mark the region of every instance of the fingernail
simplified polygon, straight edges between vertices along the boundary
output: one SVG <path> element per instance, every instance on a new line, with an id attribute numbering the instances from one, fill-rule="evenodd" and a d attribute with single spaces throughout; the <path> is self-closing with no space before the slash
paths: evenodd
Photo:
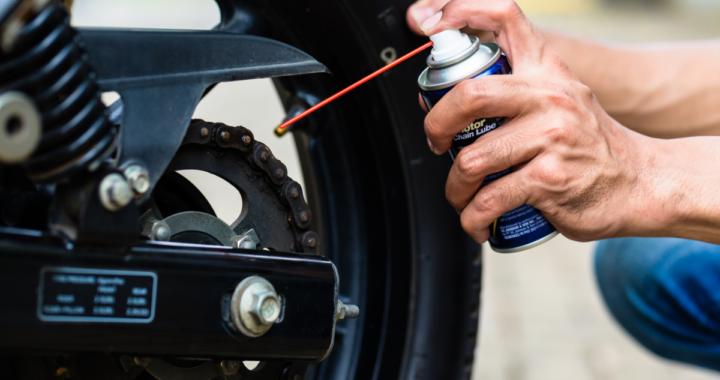
<path id="1" fill-rule="evenodd" d="M 411 14 L 416 23 L 419 25 L 430 17 L 435 13 L 434 9 L 430 7 L 422 7 L 418 8 L 411 11 Z"/>
<path id="2" fill-rule="evenodd" d="M 428 145 L 430 150 L 434 153 L 436 153 L 436 151 L 435 147 L 432 142 L 431 142 L 429 138 L 427 138 Z"/>
<path id="3" fill-rule="evenodd" d="M 439 11 L 425 20 L 426 21 L 423 21 L 420 27 L 423 31 L 426 31 L 434 26 L 439 22 L 442 17 L 442 11 Z"/>

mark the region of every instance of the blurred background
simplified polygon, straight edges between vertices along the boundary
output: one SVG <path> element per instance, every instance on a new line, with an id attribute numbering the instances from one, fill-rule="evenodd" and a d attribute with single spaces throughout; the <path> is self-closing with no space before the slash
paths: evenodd
<path id="1" fill-rule="evenodd" d="M 595 282 L 592 266 L 593 243 L 575 243 L 560 236 L 533 250 L 510 255 L 498 254 L 485 247 L 485 259 L 481 325 L 473 377 L 477 380 L 626 380 L 691 380 L 720 379 L 718 374 L 663 360 L 650 353 L 636 343 L 616 324 L 602 303 Z M 542 27 L 571 32 L 599 39 L 627 43 L 711 38 L 720 36 L 720 0 L 516 0 L 532 21 Z M 286 116 L 269 79 L 220 84 L 198 107 L 195 117 L 251 128 L 258 140 L 265 142 L 288 167 L 289 176 L 301 182 L 303 178 L 291 137 L 277 139 L 271 131 Z M 101 26 L 209 29 L 219 21 L 219 13 L 213 0 L 75 0 L 72 23 L 83 26 Z M 229 222 L 239 215 L 240 197 L 236 190 L 217 177 L 205 173 L 185 172 L 187 176 L 207 195 L 218 216 Z"/>

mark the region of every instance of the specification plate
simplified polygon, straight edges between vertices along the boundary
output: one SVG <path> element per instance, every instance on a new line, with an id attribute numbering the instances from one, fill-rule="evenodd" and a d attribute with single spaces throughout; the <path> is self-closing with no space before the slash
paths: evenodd
<path id="1" fill-rule="evenodd" d="M 44 321 L 69 322 L 95 322 L 148 323 L 154 319 L 157 282 L 157 275 L 152 272 L 60 267 L 46 267 L 41 270 L 40 277 L 38 307 L 38 317 Z"/>

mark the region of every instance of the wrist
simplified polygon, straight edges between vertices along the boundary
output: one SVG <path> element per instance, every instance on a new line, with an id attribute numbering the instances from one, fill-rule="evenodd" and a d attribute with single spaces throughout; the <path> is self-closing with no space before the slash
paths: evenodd
<path id="1" fill-rule="evenodd" d="M 717 195 L 715 189 L 720 180 L 720 169 L 715 147 L 720 142 L 716 138 L 708 137 L 668 140 L 655 139 L 640 135 L 642 140 L 641 149 L 642 165 L 639 170 L 639 184 L 634 196 L 640 200 L 633 211 L 632 226 L 628 226 L 629 236 L 653 236 L 676 237 L 707 241 L 719 242 L 717 222 L 720 218 L 720 199 Z"/>

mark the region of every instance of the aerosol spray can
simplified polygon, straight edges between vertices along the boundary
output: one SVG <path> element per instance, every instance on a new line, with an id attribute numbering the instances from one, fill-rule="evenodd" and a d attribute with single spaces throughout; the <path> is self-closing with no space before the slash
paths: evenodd
<path id="1" fill-rule="evenodd" d="M 428 66 L 419 76 L 418 81 L 422 97 L 428 109 L 432 109 L 435 104 L 456 85 L 463 80 L 501 74 L 511 74 L 511 69 L 506 58 L 501 52 L 499 45 L 492 43 L 480 43 L 476 36 L 469 37 L 456 30 L 447 30 L 430 37 L 434 44 L 433 49 L 426 62 Z M 533 206 L 524 205 L 502 215 L 490 227 L 489 245 L 497 252 L 510 253 L 521 251 L 540 245 L 559 233 Z M 455 136 L 449 153 L 453 161 L 461 149 L 470 145 L 482 136 L 502 126 L 505 117 L 478 118 Z M 481 187 L 511 172 L 511 168 L 489 175 L 484 180 Z"/>

